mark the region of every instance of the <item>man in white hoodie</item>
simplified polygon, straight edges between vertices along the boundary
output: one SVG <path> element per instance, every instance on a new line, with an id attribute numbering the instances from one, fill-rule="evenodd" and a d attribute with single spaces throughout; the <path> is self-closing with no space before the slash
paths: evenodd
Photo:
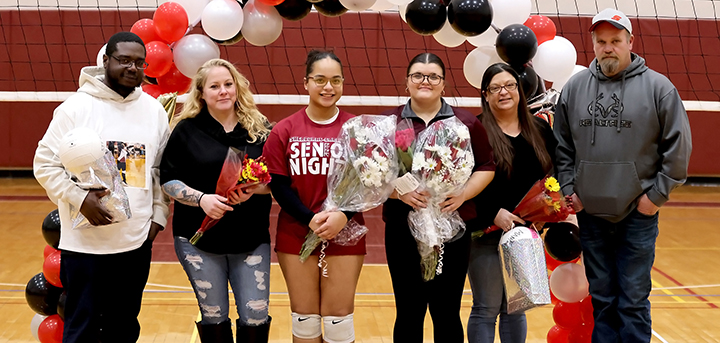
<path id="1" fill-rule="evenodd" d="M 103 67 L 86 67 L 81 70 L 79 91 L 56 108 L 53 118 L 36 151 L 34 162 L 35 177 L 46 190 L 50 199 L 58 205 L 61 222 L 61 281 L 67 295 L 63 342 L 136 342 L 139 336 L 140 326 L 138 320 L 143 290 L 149 274 L 152 242 L 157 234 L 167 224 L 168 202 L 160 189 L 158 168 L 169 133 L 166 113 L 158 101 L 142 91 L 140 87 L 144 74 L 146 53 L 143 41 L 135 33 L 121 32 L 110 37 L 103 60 Z M 105 190 L 84 190 L 74 183 L 60 162 L 58 155 L 59 142 L 67 132 L 78 127 L 92 128 L 107 142 L 122 142 L 143 147 L 146 152 L 144 163 L 138 162 L 133 170 L 135 183 L 124 185 L 130 204 L 132 216 L 129 220 L 113 223 L 113 218 L 99 201 L 109 191 Z M 94 227 L 74 230 L 70 218 L 70 208 L 78 208 Z"/>

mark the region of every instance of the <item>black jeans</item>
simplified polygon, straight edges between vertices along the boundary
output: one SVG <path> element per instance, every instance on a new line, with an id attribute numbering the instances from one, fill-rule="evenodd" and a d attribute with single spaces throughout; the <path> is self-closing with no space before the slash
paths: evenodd
<path id="1" fill-rule="evenodd" d="M 151 257 L 152 241 L 146 241 L 140 248 L 122 253 L 103 255 L 88 254 L 66 251 L 61 251 L 61 281 L 67 294 L 63 339 L 63 343 L 136 342 L 140 332 L 140 326 L 137 317 L 140 311 L 143 291 L 149 275 Z"/>
<path id="2" fill-rule="evenodd" d="M 461 302 L 469 260 L 470 242 L 469 232 L 456 241 L 444 244 L 443 265 L 442 274 L 436 276 L 433 280 L 426 282 L 422 279 L 419 254 L 416 241 L 409 229 L 406 216 L 394 217 L 386 220 L 385 231 L 385 249 L 395 297 L 396 317 L 393 334 L 393 341 L 405 343 L 423 343 L 424 318 L 429 307 L 434 329 L 434 341 L 446 343 L 464 343 L 464 333 L 460 314 Z"/>

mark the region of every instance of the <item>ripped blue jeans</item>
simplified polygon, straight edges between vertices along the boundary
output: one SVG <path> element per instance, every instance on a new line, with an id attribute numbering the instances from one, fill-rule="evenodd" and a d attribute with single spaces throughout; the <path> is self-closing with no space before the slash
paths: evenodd
<path id="1" fill-rule="evenodd" d="M 214 254 L 203 251 L 192 245 L 187 238 L 175 236 L 175 248 L 176 254 L 187 275 L 196 295 L 202 316 L 201 324 L 206 325 L 219 324 L 229 319 L 229 307 L 228 280 L 232 288 L 235 299 L 240 322 L 246 326 L 256 326 L 266 323 L 268 318 L 270 256 L 270 244 L 261 244 L 253 251 L 237 254 Z"/>

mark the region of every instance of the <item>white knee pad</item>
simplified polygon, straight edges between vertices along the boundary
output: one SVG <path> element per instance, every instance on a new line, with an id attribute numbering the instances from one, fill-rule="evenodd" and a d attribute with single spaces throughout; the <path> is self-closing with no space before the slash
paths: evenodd
<path id="1" fill-rule="evenodd" d="M 349 343 L 355 340 L 353 313 L 345 316 L 323 316 L 324 330 L 324 340 L 329 343 Z"/>
<path id="2" fill-rule="evenodd" d="M 316 314 L 299 314 L 292 311 L 292 334 L 296 337 L 302 339 L 313 339 L 322 336 L 321 319 L 320 315 Z"/>

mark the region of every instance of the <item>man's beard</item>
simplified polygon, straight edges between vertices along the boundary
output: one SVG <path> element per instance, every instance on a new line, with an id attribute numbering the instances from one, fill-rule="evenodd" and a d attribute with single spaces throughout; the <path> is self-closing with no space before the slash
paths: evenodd
<path id="1" fill-rule="evenodd" d="M 604 75 L 613 75 L 617 74 L 620 62 L 619 59 L 612 57 L 606 57 L 599 61 L 599 64 Z"/>

